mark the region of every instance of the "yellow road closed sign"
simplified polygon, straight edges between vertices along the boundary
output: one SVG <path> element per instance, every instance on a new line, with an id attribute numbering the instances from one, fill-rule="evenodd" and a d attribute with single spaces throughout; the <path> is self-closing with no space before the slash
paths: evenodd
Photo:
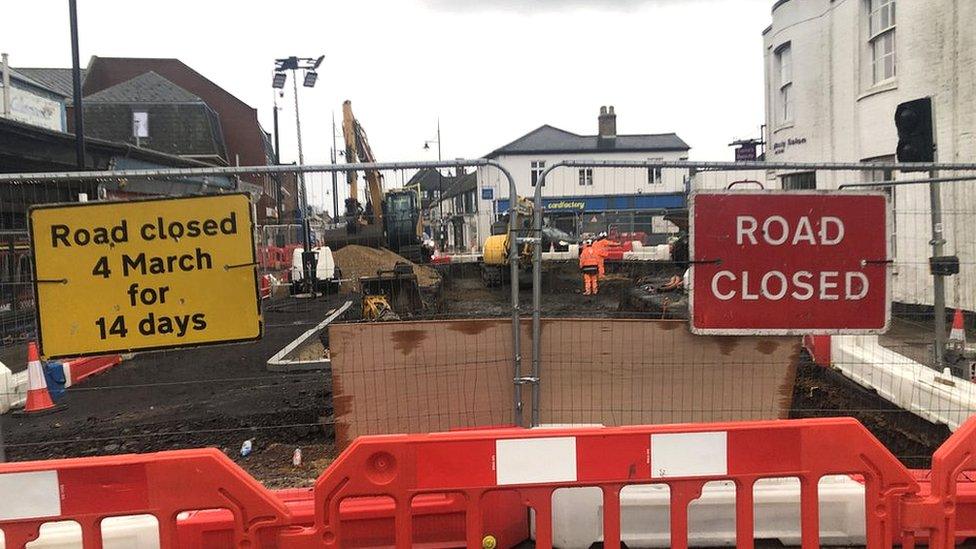
<path id="1" fill-rule="evenodd" d="M 246 194 L 219 195 L 120 202 L 103 202 L 38 206 L 30 209 L 30 232 L 34 261 L 39 344 L 43 355 L 49 358 L 180 347 L 252 340 L 261 337 L 262 323 L 255 267 L 256 263 L 251 206 Z"/>

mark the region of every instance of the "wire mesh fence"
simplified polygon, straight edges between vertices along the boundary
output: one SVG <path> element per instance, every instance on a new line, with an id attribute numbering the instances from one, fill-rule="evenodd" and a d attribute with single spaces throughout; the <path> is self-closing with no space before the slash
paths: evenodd
<path id="1" fill-rule="evenodd" d="M 334 447 L 360 434 L 441 430 L 532 421 L 548 424 L 637 424 L 855 415 L 910 465 L 921 465 L 956 423 L 976 407 L 968 377 L 941 378 L 934 357 L 933 285 L 929 269 L 932 229 L 928 184 L 891 185 L 927 175 L 871 165 L 847 170 L 794 167 L 735 169 L 663 162 L 637 166 L 562 166 L 543 174 L 538 165 L 510 166 L 520 197 L 529 197 L 541 183 L 543 232 L 534 240 L 518 241 L 516 294 L 521 318 L 518 341 L 513 338 L 511 276 L 494 277 L 509 272 L 506 237 L 515 215 L 520 237 L 531 237 L 532 208 L 511 197 L 504 171 L 483 163 L 441 167 L 438 187 L 425 186 L 414 176 L 431 167 L 408 164 L 375 168 L 389 191 L 383 204 L 347 213 L 331 209 L 333 177 L 331 172 L 307 167 L 304 177 L 311 206 L 309 243 L 317 252 L 316 277 L 337 282 L 310 293 L 292 284 L 303 276 L 304 228 L 293 214 L 257 215 L 257 276 L 269 275 L 270 293 L 263 301 L 264 339 L 244 345 L 138 353 L 112 372 L 69 390 L 64 412 L 44 418 L 2 418 L 9 458 L 25 459 L 217 444 L 231 455 L 249 438 L 268 460 L 287 461 L 295 445 Z M 688 192 L 762 187 L 776 191 L 829 190 L 852 184 L 869 184 L 889 194 L 893 213 L 891 241 L 894 322 L 883 337 L 833 337 L 832 368 L 816 365 L 796 337 L 691 336 L 687 328 Z M 234 180 L 244 169 L 227 169 L 205 176 L 139 178 L 132 176 L 0 182 L 3 216 L 0 220 L 0 361 L 16 373 L 24 371 L 26 342 L 34 338 L 34 308 L 26 214 L 29 204 L 133 197 L 157 183 L 165 196 L 214 191 L 217 180 Z M 947 279 L 946 304 L 962 310 L 968 329 L 976 309 L 976 240 L 967 229 L 976 214 L 975 180 L 941 183 L 944 254 L 959 256 L 960 273 Z M 319 330 L 293 349 L 295 361 L 330 360 L 330 368 L 284 373 L 267 371 L 267 362 L 348 301 L 353 304 L 332 329 Z M 604 234 L 611 242 L 597 296 L 585 296 L 579 265 L 580 245 Z M 538 246 L 542 256 L 538 331 L 532 330 L 532 252 Z M 946 357 L 963 372 L 976 357 L 960 346 Z M 281 169 L 270 181 L 299 181 L 296 170 Z M 971 177 L 976 171 L 948 170 L 942 176 Z M 414 262 L 406 281 L 396 263 Z M 282 483 L 300 482 L 299 473 L 283 475 Z M 339 175 L 341 193 L 348 193 L 348 175 Z M 950 395 L 919 390 L 932 385 Z M 249 181 L 268 175 L 254 169 Z"/>

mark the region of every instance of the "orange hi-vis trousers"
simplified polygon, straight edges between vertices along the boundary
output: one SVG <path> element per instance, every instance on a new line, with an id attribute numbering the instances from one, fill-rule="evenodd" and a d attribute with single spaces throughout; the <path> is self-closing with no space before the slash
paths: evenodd
<path id="1" fill-rule="evenodd" d="M 589 274 L 583 273 L 584 287 L 584 295 L 592 295 L 598 293 L 598 274 Z"/>

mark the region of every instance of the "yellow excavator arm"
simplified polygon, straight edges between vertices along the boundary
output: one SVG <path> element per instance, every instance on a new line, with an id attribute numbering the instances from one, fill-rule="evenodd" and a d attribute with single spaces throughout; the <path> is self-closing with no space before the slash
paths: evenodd
<path id="1" fill-rule="evenodd" d="M 345 141 L 347 162 L 352 163 L 358 162 L 369 163 L 376 162 L 364 130 L 353 114 L 350 100 L 346 100 L 343 104 L 343 136 Z M 377 170 L 366 170 L 365 175 L 367 184 L 369 201 L 372 205 L 372 221 L 377 224 L 382 224 L 383 185 L 382 174 Z M 358 199 L 358 177 L 356 172 L 349 172 L 348 179 L 350 187 L 350 196 Z"/>

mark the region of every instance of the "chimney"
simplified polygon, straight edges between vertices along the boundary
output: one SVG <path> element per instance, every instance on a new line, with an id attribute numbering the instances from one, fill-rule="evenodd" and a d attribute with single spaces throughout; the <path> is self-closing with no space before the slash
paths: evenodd
<path id="1" fill-rule="evenodd" d="M 613 106 L 603 106 L 600 110 L 600 114 L 598 120 L 599 137 L 602 139 L 613 139 L 617 136 L 616 127 L 616 117 Z"/>

